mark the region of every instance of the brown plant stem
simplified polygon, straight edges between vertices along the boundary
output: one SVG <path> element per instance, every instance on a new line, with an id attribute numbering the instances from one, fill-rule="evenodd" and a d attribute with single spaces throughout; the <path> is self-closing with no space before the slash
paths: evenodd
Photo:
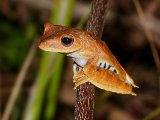
<path id="1" fill-rule="evenodd" d="M 76 93 L 76 98 L 75 115 L 75 120 L 93 120 L 94 106 L 94 99 L 95 95 L 94 86 L 90 83 L 88 82 L 83 84 L 78 87 L 77 86 Z M 100 37 L 102 36 L 102 32 L 104 27 L 104 23 L 105 17 L 107 6 L 108 0 L 93 0 L 92 7 L 89 18 L 87 22 L 86 31 L 93 33 L 96 36 Z"/>

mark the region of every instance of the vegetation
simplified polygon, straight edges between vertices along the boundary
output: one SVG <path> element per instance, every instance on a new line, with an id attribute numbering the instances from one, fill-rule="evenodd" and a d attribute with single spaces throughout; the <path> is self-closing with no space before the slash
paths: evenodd
<path id="1" fill-rule="evenodd" d="M 46 21 L 50 21 L 54 23 L 70 27 L 76 27 L 80 28 L 85 25 L 85 22 L 88 16 L 88 11 L 90 8 L 90 1 L 77 0 L 79 1 L 71 0 L 60 0 L 48 1 L 50 0 L 40 1 L 38 4 L 33 1 L 26 1 L 20 2 L 17 0 L 13 1 L 5 0 L 1 0 L 0 3 L 0 102 L 1 116 L 4 113 L 8 99 L 12 92 L 17 79 L 21 79 L 23 84 L 19 86 L 19 90 L 12 108 L 10 116 L 10 120 L 16 120 L 20 119 L 29 120 L 48 120 L 53 119 L 58 120 L 63 119 L 70 120 L 74 119 L 75 91 L 73 90 L 72 75 L 72 60 L 67 58 L 60 54 L 45 52 L 37 48 L 37 44 L 41 36 L 37 33 L 40 24 Z M 100 120 L 106 119 L 109 120 L 117 119 L 122 120 L 134 120 L 138 119 L 151 120 L 156 120 L 160 119 L 160 110 L 159 106 L 160 100 L 160 93 L 158 77 L 158 65 L 153 58 L 154 54 L 150 47 L 150 42 L 147 42 L 148 38 L 144 32 L 143 25 L 139 19 L 133 1 L 123 0 L 118 1 L 114 0 L 110 2 L 110 4 L 104 30 L 103 38 L 111 50 L 122 65 L 134 79 L 136 83 L 140 88 L 136 90 L 137 98 L 129 95 L 121 95 L 100 90 L 101 89 L 96 89 L 95 119 Z M 147 20 L 147 25 L 153 36 L 154 49 L 159 52 L 160 48 L 159 35 L 160 37 L 159 28 L 159 13 L 158 0 L 153 1 L 146 0 L 140 1 Z M 27 63 L 27 58 L 30 58 L 30 63 Z M 32 55 L 29 54 L 31 51 Z"/>

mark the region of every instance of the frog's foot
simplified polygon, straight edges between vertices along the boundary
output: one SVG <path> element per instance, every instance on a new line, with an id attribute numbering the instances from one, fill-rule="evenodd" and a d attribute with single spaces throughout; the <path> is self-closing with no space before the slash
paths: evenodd
<path id="1" fill-rule="evenodd" d="M 79 78 L 75 80 L 73 81 L 75 81 L 74 90 L 80 85 L 86 82 L 88 82 L 89 77 L 88 79 L 88 77 L 84 75 L 85 76 L 82 76 Z"/>
<path id="2" fill-rule="evenodd" d="M 135 85 L 134 82 L 131 77 L 127 74 L 126 73 L 126 78 L 125 82 L 130 85 L 136 88 L 139 88 L 139 86 Z"/>
<path id="3" fill-rule="evenodd" d="M 82 70 L 79 72 L 74 74 L 73 77 L 73 83 L 74 83 L 80 78 L 85 76 L 83 70 Z"/>

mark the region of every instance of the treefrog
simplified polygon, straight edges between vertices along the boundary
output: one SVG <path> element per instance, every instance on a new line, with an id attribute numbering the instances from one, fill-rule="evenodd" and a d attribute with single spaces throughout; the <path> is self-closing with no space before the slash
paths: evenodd
<path id="1" fill-rule="evenodd" d="M 57 25 L 48 22 L 44 24 L 43 29 L 43 35 L 40 41 L 39 42 L 39 48 L 46 51 L 63 53 L 67 56 L 71 57 L 74 61 L 73 70 L 74 74 L 73 78 L 73 82 L 75 83 L 74 89 L 75 89 L 80 85 L 86 82 L 91 82 L 91 83 L 99 88 L 109 91 L 123 94 L 127 94 L 136 95 L 132 90 L 132 86 L 137 88 L 139 87 L 135 85 L 133 80 L 123 68 L 111 52 L 106 44 L 101 39 L 86 31 L 74 28 L 68 28 L 63 26 Z"/>

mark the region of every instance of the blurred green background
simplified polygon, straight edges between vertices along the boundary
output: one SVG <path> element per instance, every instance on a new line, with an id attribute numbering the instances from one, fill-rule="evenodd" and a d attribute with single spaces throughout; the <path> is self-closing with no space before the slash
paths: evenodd
<path id="1" fill-rule="evenodd" d="M 71 59 L 60 54 L 51 53 L 40 50 L 37 46 L 40 36 L 38 32 L 39 26 L 46 21 L 49 21 L 55 24 L 71 27 L 84 28 L 86 24 L 86 22 L 91 5 L 91 0 L 13 0 L 1 0 L 0 3 L 0 111 L 1 118 L 3 114 L 16 81 L 19 78 L 22 82 L 22 86 L 19 86 L 19 92 L 11 111 L 10 120 L 74 120 L 75 92 L 73 88 L 72 78 L 73 74 L 72 69 L 72 65 L 73 61 Z M 95 113 L 95 120 L 138 120 L 142 119 L 147 120 L 160 120 L 160 92 L 159 87 L 158 74 L 151 50 L 150 49 L 149 44 L 143 30 L 142 24 L 139 20 L 132 0 L 110 0 L 102 39 L 106 42 L 113 53 L 128 73 L 134 78 L 135 82 L 140 88 L 134 90 L 137 94 L 137 96 L 125 95 L 107 92 L 96 88 Z M 146 16 L 148 25 L 154 37 L 154 42 L 159 53 L 160 53 L 160 2 L 157 0 L 152 1 L 150 0 L 142 0 L 141 3 Z M 29 59 L 27 63 L 25 59 Z"/>

